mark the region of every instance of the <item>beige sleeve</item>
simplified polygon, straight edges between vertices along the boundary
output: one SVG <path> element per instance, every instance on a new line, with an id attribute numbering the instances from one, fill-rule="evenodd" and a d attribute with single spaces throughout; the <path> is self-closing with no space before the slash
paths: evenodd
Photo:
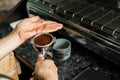
<path id="1" fill-rule="evenodd" d="M 1 60 L 0 61 L 0 74 L 2 74 L 10 77 L 14 79 L 15 80 L 19 80 L 18 75 L 19 74 L 21 73 L 20 69 L 20 65 L 17 65 L 20 63 L 17 62 L 13 52 L 12 52 L 7 55 Z"/>

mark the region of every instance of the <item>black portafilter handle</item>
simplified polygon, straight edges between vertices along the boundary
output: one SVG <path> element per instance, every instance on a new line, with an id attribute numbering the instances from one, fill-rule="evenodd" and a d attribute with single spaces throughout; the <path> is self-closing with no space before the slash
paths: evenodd
<path id="1" fill-rule="evenodd" d="M 52 45 L 51 47 L 43 48 L 40 49 L 42 50 L 37 50 L 38 52 L 38 54 L 42 54 L 45 58 L 46 59 L 53 59 L 52 56 Z"/>
<path id="2" fill-rule="evenodd" d="M 51 55 L 47 55 L 46 54 L 45 59 L 49 59 L 53 60 L 53 57 L 49 56 Z"/>

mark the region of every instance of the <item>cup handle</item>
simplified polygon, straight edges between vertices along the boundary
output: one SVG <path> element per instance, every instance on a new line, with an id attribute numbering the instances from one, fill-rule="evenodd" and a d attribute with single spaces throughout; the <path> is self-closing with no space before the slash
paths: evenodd
<path id="1" fill-rule="evenodd" d="M 47 55 L 46 54 L 45 59 L 49 59 L 53 60 L 53 58 L 51 56 Z"/>
<path id="2" fill-rule="evenodd" d="M 53 40 L 53 44 L 57 43 L 56 42 L 56 37 L 54 37 Z"/>

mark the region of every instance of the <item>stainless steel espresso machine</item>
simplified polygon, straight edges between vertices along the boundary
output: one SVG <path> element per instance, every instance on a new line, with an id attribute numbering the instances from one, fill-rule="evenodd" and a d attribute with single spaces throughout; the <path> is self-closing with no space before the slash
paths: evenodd
<path id="1" fill-rule="evenodd" d="M 120 5 L 120 1 L 118 0 L 109 0 L 111 1 L 103 0 L 98 0 L 100 1 L 94 0 L 28 0 L 27 5 L 27 11 L 29 16 L 36 15 L 42 16 L 40 17 L 44 19 L 49 19 L 54 20 L 60 22 L 64 24 L 64 30 L 61 32 L 60 33 L 71 37 L 81 45 L 93 51 L 101 56 L 114 62 L 115 63 L 120 64 L 120 9 L 119 11 Z"/>

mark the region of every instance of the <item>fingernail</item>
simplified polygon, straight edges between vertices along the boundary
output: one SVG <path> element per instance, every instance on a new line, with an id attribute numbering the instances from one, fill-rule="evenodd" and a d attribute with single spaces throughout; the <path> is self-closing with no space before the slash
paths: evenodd
<path id="1" fill-rule="evenodd" d="M 43 57 L 43 54 L 40 54 L 37 56 L 42 57 Z"/>
<path id="2" fill-rule="evenodd" d="M 58 25 L 61 29 L 63 26 L 62 24 L 58 24 Z"/>

